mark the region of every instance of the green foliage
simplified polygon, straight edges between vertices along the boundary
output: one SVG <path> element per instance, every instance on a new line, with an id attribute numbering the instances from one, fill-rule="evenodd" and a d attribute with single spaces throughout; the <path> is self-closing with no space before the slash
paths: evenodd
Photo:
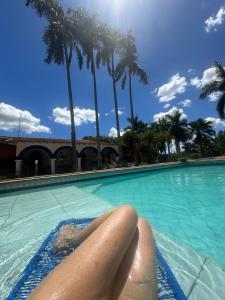
<path id="1" fill-rule="evenodd" d="M 205 156 L 210 145 L 213 141 L 215 138 L 215 132 L 213 129 L 213 123 L 209 121 L 204 120 L 200 118 L 199 119 L 188 124 L 191 126 L 192 134 L 194 136 L 193 143 L 197 152 L 200 152 L 202 156 Z"/>
<path id="2" fill-rule="evenodd" d="M 220 96 L 218 101 L 217 104 L 217 111 L 221 119 L 225 119 L 225 110 L 224 112 L 225 106 L 225 72 L 224 68 L 222 64 L 218 62 L 215 62 L 214 65 L 216 72 L 217 76 L 217 80 L 213 81 L 214 82 L 209 83 L 202 87 L 202 92 L 201 90 L 200 98 L 203 99 L 214 93 L 219 92 Z"/>
<path id="3" fill-rule="evenodd" d="M 189 155 L 189 158 L 192 159 L 200 159 L 201 158 L 201 154 L 199 153 L 193 153 Z"/>

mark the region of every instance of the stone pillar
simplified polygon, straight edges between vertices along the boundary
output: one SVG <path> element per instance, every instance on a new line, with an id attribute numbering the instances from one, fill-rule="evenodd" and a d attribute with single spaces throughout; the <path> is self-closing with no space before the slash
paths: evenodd
<path id="1" fill-rule="evenodd" d="M 77 158 L 77 168 L 78 172 L 81 172 L 82 170 L 81 164 L 82 158 Z"/>
<path id="2" fill-rule="evenodd" d="M 55 158 L 51 158 L 51 173 L 52 175 L 55 174 L 55 163 L 56 159 Z"/>
<path id="3" fill-rule="evenodd" d="M 15 172 L 15 176 L 17 177 L 21 177 L 22 173 L 22 162 L 24 161 L 20 160 L 15 160 L 16 165 Z"/>

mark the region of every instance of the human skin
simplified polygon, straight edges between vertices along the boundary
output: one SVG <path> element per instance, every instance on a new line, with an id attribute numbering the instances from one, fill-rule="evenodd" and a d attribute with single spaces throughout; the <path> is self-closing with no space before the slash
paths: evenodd
<path id="1" fill-rule="evenodd" d="M 154 244 L 150 227 L 144 219 L 139 219 L 135 210 L 129 206 L 123 206 L 95 220 L 81 235 L 82 244 L 74 251 L 46 277 L 31 295 L 29 299 L 34 300 L 70 300 L 74 299 L 91 300 L 123 300 L 134 299 L 139 300 L 156 299 L 155 261 L 154 250 Z"/>

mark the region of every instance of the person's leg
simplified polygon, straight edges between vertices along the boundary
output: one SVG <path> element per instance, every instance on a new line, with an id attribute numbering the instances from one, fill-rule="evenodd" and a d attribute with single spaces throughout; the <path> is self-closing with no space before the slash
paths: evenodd
<path id="1" fill-rule="evenodd" d="M 150 226 L 147 221 L 142 218 L 139 218 L 138 223 L 138 231 L 135 235 L 133 240 L 128 250 L 117 274 L 114 291 L 115 291 L 113 299 L 126 300 L 153 300 L 157 299 L 157 282 L 156 278 L 155 257 L 155 248 L 152 233 Z"/>
<path id="2" fill-rule="evenodd" d="M 58 235 L 53 243 L 55 251 L 62 251 L 71 246 L 77 247 L 82 242 L 93 232 L 110 216 L 115 209 L 111 211 L 104 214 L 97 218 L 92 222 L 85 228 L 83 230 L 79 230 L 79 228 L 73 224 L 69 224 L 62 226 L 60 230 Z"/>
<path id="3" fill-rule="evenodd" d="M 74 299 L 91 300 L 112 299 L 113 284 L 115 281 L 115 277 L 126 252 L 134 237 L 137 227 L 137 223 L 138 219 L 135 210 L 131 207 L 125 206 L 119 208 L 112 212 L 96 230 L 84 240 L 82 244 L 62 263 L 51 272 L 42 282 L 32 294 L 29 298 L 33 300 L 37 299 L 48 300 L 52 299 L 57 300 L 70 300 Z"/>

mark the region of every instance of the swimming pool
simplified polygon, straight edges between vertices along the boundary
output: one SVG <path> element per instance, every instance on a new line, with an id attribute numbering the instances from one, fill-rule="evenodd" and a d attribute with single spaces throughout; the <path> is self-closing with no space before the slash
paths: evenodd
<path id="1" fill-rule="evenodd" d="M 186 294 L 192 292 L 189 299 L 224 299 L 223 283 L 225 279 L 225 274 L 223 270 L 225 263 L 223 255 L 225 243 L 224 238 L 225 222 L 224 218 L 225 204 L 225 165 L 182 167 L 128 175 L 97 179 L 55 186 L 25 190 L 0 195 L 0 299 L 4 299 L 12 288 L 29 260 L 37 250 L 42 241 L 57 224 L 64 219 L 94 217 L 108 210 L 113 206 L 128 203 L 136 207 L 138 211 L 152 223 L 156 240 L 165 257 L 172 268 Z M 192 293 L 196 278 L 200 278 L 197 285 Z M 206 260 L 210 256 L 216 263 L 215 265 L 211 259 Z M 204 264 L 204 272 L 200 274 Z"/>
<path id="2" fill-rule="evenodd" d="M 141 215 L 149 220 L 153 227 L 198 251 L 204 255 L 210 257 L 225 268 L 225 165 L 209 165 L 207 166 L 196 166 L 171 169 L 108 178 L 95 180 L 88 182 L 77 183 L 78 186 L 100 197 L 114 205 L 120 205 L 126 203 L 133 205 Z"/>

